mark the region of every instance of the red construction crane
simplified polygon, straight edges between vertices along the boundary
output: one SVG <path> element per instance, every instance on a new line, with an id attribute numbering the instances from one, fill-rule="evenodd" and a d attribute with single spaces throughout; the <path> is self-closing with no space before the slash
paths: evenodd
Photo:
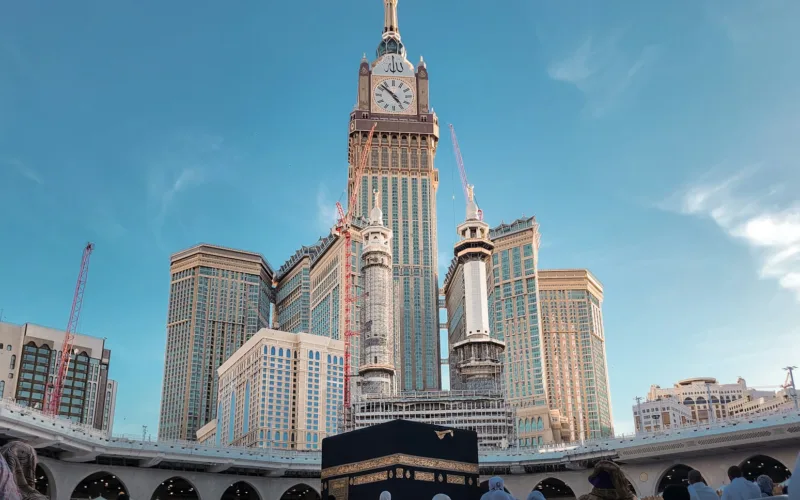
<path id="1" fill-rule="evenodd" d="M 369 157 L 373 136 L 377 123 L 374 123 L 369 133 L 365 144 L 362 149 L 360 157 L 355 158 L 355 167 L 348 181 L 348 209 L 345 213 L 341 204 L 337 201 L 336 206 L 339 216 L 339 220 L 336 228 L 338 233 L 345 238 L 345 251 L 343 281 L 344 285 L 344 313 L 345 317 L 344 336 L 345 345 L 344 388 L 344 403 L 345 409 L 349 409 L 351 402 L 350 386 L 351 366 L 350 339 L 359 333 L 352 328 L 352 316 L 357 298 L 354 290 L 351 259 L 353 254 L 352 247 L 351 224 L 355 215 L 361 184 L 361 178 Z"/>
<path id="2" fill-rule="evenodd" d="M 469 187 L 463 161 L 458 142 L 453 125 L 449 124 L 450 133 L 454 152 L 458 166 L 464 194 L 465 200 L 469 200 Z M 479 208 L 478 215 L 479 220 L 483 220 L 483 212 Z M 476 197 L 474 200 L 479 207 Z"/>
<path id="3" fill-rule="evenodd" d="M 56 416 L 59 414 L 59 407 L 65 381 L 68 371 L 74 343 L 75 333 L 80 315 L 87 278 L 90 257 L 94 247 L 93 243 L 87 243 L 83 252 L 79 274 L 73 298 L 69 321 L 66 329 L 65 336 L 62 346 L 62 352 L 60 361 L 56 368 L 56 374 L 53 382 L 50 386 L 50 393 L 45 402 L 45 413 Z"/>

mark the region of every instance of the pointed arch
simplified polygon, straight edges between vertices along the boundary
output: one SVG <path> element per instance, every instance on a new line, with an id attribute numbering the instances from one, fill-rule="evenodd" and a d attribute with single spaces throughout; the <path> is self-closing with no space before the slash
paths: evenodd
<path id="1" fill-rule="evenodd" d="M 770 477 L 775 484 L 782 483 L 791 476 L 791 470 L 783 462 L 768 455 L 758 454 L 747 458 L 739 465 L 742 471 L 743 477 L 753 482 L 759 475 L 766 475 Z"/>
<path id="2" fill-rule="evenodd" d="M 200 500 L 196 487 L 188 480 L 180 476 L 173 476 L 159 484 L 151 496 L 151 500 L 164 500 L 178 494 L 182 500 Z"/>
<path id="3" fill-rule="evenodd" d="M 122 492 L 126 498 L 129 494 L 127 488 L 120 478 L 115 475 L 105 471 L 98 471 L 82 479 L 75 487 L 71 493 L 70 498 L 95 498 L 100 497 L 107 498 L 118 497 Z"/>
<path id="4" fill-rule="evenodd" d="M 223 494 L 220 500 L 262 500 L 261 496 L 253 485 L 246 481 L 240 480 L 230 485 Z"/>
<path id="5" fill-rule="evenodd" d="M 572 488 L 562 480 L 554 477 L 547 477 L 538 483 L 533 489 L 540 491 L 548 500 L 555 499 L 575 499 L 577 497 Z"/>
<path id="6" fill-rule="evenodd" d="M 688 485 L 688 475 L 690 471 L 695 470 L 694 468 L 682 463 L 676 463 L 668 467 L 661 475 L 656 483 L 656 495 L 660 495 L 668 485 Z M 705 477 L 702 479 L 707 482 Z"/>
<path id="7" fill-rule="evenodd" d="M 279 500 L 322 500 L 319 492 L 309 485 L 304 483 L 298 483 L 287 489 L 282 495 Z"/>
<path id="8" fill-rule="evenodd" d="M 38 461 L 35 473 L 34 482 L 36 490 L 50 499 L 54 500 L 58 498 L 58 493 L 56 490 L 56 482 L 53 475 L 48 466 Z"/>

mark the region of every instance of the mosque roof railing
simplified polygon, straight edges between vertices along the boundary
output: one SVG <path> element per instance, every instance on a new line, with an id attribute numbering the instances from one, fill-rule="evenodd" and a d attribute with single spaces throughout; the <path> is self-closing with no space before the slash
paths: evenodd
<path id="1" fill-rule="evenodd" d="M 212 446 L 189 441 L 149 440 L 134 439 L 129 436 L 109 436 L 102 431 L 61 418 L 47 415 L 9 400 L 1 400 L 0 405 L 0 433 L 12 431 L 14 436 L 26 440 L 53 440 L 62 450 L 73 448 L 77 454 L 89 448 L 101 455 L 146 458 L 169 455 L 169 460 L 205 464 L 218 462 L 222 458 L 233 460 L 241 467 L 286 469 L 287 465 L 294 469 L 312 471 L 320 469 L 321 457 L 319 452 L 224 446 Z M 800 411 L 792 409 L 765 414 L 749 415 L 713 423 L 669 429 L 664 431 L 625 436 L 618 436 L 576 443 L 565 443 L 535 447 L 511 447 L 505 450 L 480 450 L 480 463 L 487 466 L 532 463 L 561 463 L 581 460 L 588 455 L 611 455 L 622 449 L 644 447 L 667 442 L 718 436 L 740 432 L 751 436 L 752 430 L 787 425 L 794 427 L 800 422 Z M 437 394 L 421 395 L 434 398 Z"/>
<path id="2" fill-rule="evenodd" d="M 515 220 L 509 224 L 503 223 L 490 229 L 489 238 L 492 239 L 504 236 L 531 228 L 533 228 L 537 226 L 535 215 L 530 217 L 523 217 Z"/>

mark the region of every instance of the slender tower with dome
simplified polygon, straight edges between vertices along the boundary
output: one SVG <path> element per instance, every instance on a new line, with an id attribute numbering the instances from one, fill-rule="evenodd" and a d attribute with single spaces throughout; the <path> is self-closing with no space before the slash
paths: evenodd
<path id="1" fill-rule="evenodd" d="M 364 55 L 359 66 L 357 100 L 349 120 L 349 179 L 361 183 L 356 215 L 369 218 L 371 192 L 379 191 L 383 225 L 394 235 L 391 242 L 393 290 L 397 290 L 398 312 L 393 324 L 398 342 L 397 371 L 398 389 L 408 391 L 437 390 L 441 388 L 440 365 L 436 199 L 438 176 L 434 161 L 439 135 L 438 119 L 430 106 L 428 70 L 422 59 L 415 65 L 408 61 L 398 25 L 397 0 L 384 0 L 384 26 L 374 61 L 369 61 Z M 354 161 L 361 153 L 372 125 L 378 122 L 367 164 L 360 179 L 354 179 Z"/>
<path id="2" fill-rule="evenodd" d="M 389 396 L 396 392 L 395 382 L 393 312 L 394 308 L 392 277 L 392 233 L 384 224 L 377 191 L 375 191 L 373 205 L 370 212 L 369 225 L 363 230 L 362 263 L 363 280 L 364 286 L 362 312 L 360 376 L 360 386 L 362 394 Z"/>

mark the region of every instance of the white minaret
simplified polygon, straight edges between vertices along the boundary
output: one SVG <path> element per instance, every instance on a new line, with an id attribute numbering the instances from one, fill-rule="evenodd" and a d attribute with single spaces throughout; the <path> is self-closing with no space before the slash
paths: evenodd
<path id="1" fill-rule="evenodd" d="M 363 230 L 362 265 L 364 289 L 364 296 L 362 312 L 361 357 L 359 372 L 361 380 L 361 394 L 389 396 L 395 392 L 395 382 L 393 316 L 394 309 L 392 263 L 392 232 L 384 224 L 377 191 L 374 191 L 373 206 L 370 212 L 369 225 Z"/>
<path id="2" fill-rule="evenodd" d="M 465 221 L 457 227 L 459 241 L 453 249 L 459 264 L 463 267 L 465 306 L 465 338 L 451 346 L 456 358 L 455 366 L 466 390 L 497 391 L 502 386 L 502 362 L 500 358 L 505 348 L 504 342 L 490 338 L 486 270 L 486 263 L 491 257 L 494 245 L 489 238 L 489 225 L 480 219 L 478 208 L 474 200 L 473 186 L 469 186 Z"/>

